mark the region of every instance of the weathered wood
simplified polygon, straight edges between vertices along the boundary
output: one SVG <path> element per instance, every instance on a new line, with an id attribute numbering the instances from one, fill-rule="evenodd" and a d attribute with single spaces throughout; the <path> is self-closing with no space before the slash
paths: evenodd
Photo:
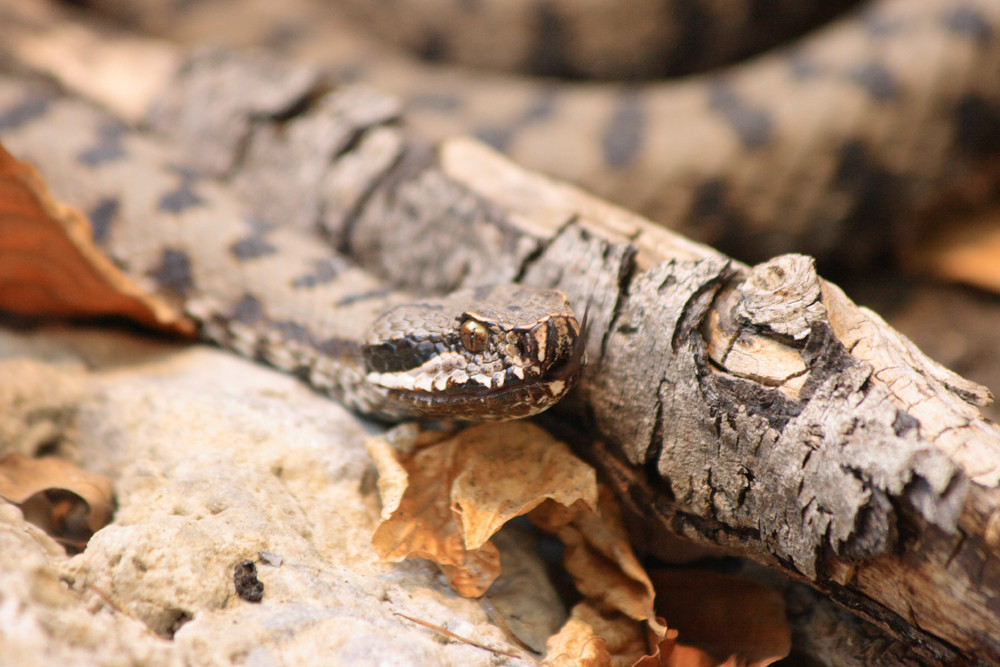
<path id="1" fill-rule="evenodd" d="M 977 411 L 992 398 L 987 391 L 936 365 L 874 314 L 852 304 L 839 289 L 816 276 L 809 258 L 791 255 L 749 268 L 568 186 L 521 170 L 474 142 L 458 138 L 430 148 L 393 124 L 380 98 L 308 89 L 272 108 L 282 110 L 236 121 L 247 133 L 227 144 L 235 151 L 259 141 L 292 165 L 300 158 L 322 168 L 287 171 L 241 168 L 239 156 L 213 155 L 243 191 L 274 187 L 276 178 L 292 192 L 316 192 L 313 212 L 298 210 L 299 220 L 317 219 L 367 268 L 411 289 L 446 290 L 460 285 L 516 279 L 532 285 L 558 287 L 589 312 L 589 372 L 580 393 L 557 416 L 566 423 L 601 435 L 590 451 L 630 505 L 648 521 L 694 541 L 748 557 L 809 584 L 900 639 L 930 661 L 956 663 L 1000 660 L 1000 557 L 1000 432 Z M 210 59 L 225 63 L 226 77 L 242 77 L 240 59 L 213 54 L 180 70 L 181 80 L 166 87 L 159 108 L 172 108 L 189 122 L 156 124 L 166 141 L 179 148 L 234 122 L 231 106 L 214 113 L 184 76 L 217 76 Z M 344 114 L 324 115 L 339 106 L 375 125 L 355 124 L 340 149 L 309 155 L 297 127 L 343 132 Z M 260 61 L 242 61 L 249 82 Z"/>

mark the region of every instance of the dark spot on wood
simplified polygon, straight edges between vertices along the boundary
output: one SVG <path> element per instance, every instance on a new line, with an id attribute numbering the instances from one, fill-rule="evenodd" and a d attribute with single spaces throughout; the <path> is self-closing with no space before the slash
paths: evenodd
<path id="1" fill-rule="evenodd" d="M 249 560 L 244 560 L 235 568 L 234 575 L 234 582 L 237 595 L 242 599 L 249 602 L 259 603 L 262 599 L 264 590 L 264 585 L 257 577 L 257 570 L 255 564 Z"/>
<path id="2" fill-rule="evenodd" d="M 780 433 L 787 425 L 789 421 L 801 413 L 802 405 L 787 398 L 781 391 L 762 386 L 755 382 L 723 374 L 715 373 L 707 376 L 711 390 L 706 390 L 706 398 L 710 398 L 710 409 L 714 415 L 734 415 L 740 410 L 744 410 L 747 414 L 760 417 L 766 420 L 771 428 Z"/>
<path id="3" fill-rule="evenodd" d="M 77 155 L 77 160 L 88 166 L 95 166 L 119 160 L 127 155 L 121 140 L 128 130 L 123 123 L 111 121 L 104 121 L 97 129 L 97 140 L 94 146 L 83 150 Z"/>
<path id="4" fill-rule="evenodd" d="M 646 115 L 640 101 L 638 91 L 633 88 L 624 88 L 619 93 L 615 110 L 602 135 L 602 150 L 605 163 L 611 167 L 626 167 L 633 163 L 643 142 L 647 124 Z"/>
<path id="5" fill-rule="evenodd" d="M 993 27 L 988 19 L 984 17 L 980 10 L 972 6 L 962 4 L 946 9 L 942 17 L 942 23 L 950 30 L 958 34 L 966 36 L 980 43 L 988 43 L 993 37 Z"/>
<path id="6" fill-rule="evenodd" d="M 746 148 L 752 149 L 764 146 L 772 140 L 774 131 L 773 122 L 766 110 L 755 107 L 742 98 L 732 86 L 723 81 L 717 81 L 709 86 L 709 96 L 708 107 L 721 115 L 740 138 Z"/>
<path id="7" fill-rule="evenodd" d="M 878 63 L 870 63 L 854 70 L 851 74 L 852 80 L 866 90 L 871 98 L 881 103 L 895 98 L 899 91 L 899 86 L 891 72 L 884 66 Z"/>
<path id="8" fill-rule="evenodd" d="M 515 304 L 511 304 L 506 306 L 506 310 L 516 312 L 523 310 L 524 309 L 520 306 Z"/>
<path id="9" fill-rule="evenodd" d="M 337 258 L 330 258 L 316 261 L 311 273 L 304 274 L 292 280 L 291 285 L 293 289 L 305 289 L 332 282 L 345 268 L 343 261 Z"/>
<path id="10" fill-rule="evenodd" d="M 160 288 L 167 290 L 181 297 L 187 296 L 193 288 L 193 283 L 190 258 L 184 250 L 168 248 L 161 253 L 159 264 L 151 273 L 151 277 L 155 280 Z"/>
<path id="11" fill-rule="evenodd" d="M 474 289 L 474 298 L 478 301 L 486 300 L 489 299 L 493 291 L 494 286 L 490 285 L 480 286 Z"/>
<path id="12" fill-rule="evenodd" d="M 17 102 L 8 108 L 0 109 L 0 131 L 16 129 L 47 114 L 56 96 L 50 92 L 35 92 L 30 96 Z"/>
<path id="13" fill-rule="evenodd" d="M 849 355 L 829 327 L 817 323 L 812 329 L 806 340 L 800 355 L 803 361 L 809 368 L 809 374 L 800 393 L 803 402 L 808 401 L 818 388 L 824 382 L 832 375 L 839 374 L 857 362 Z"/>
<path id="14" fill-rule="evenodd" d="M 918 428 L 920 423 L 917 419 L 907 413 L 897 409 L 893 424 L 894 433 L 901 438 L 911 431 Z"/>
<path id="15" fill-rule="evenodd" d="M 92 208 L 88 215 L 92 229 L 94 242 L 101 243 L 106 240 L 109 231 L 112 223 L 117 216 L 119 211 L 120 201 L 116 198 L 109 197 L 100 199 L 96 205 Z"/>
<path id="16" fill-rule="evenodd" d="M 231 315 L 232 319 L 246 325 L 252 325 L 266 318 L 262 304 L 253 296 L 246 293 L 234 307 Z"/>
<path id="17" fill-rule="evenodd" d="M 969 93 L 956 104 L 954 111 L 955 138 L 958 149 L 963 153 L 977 159 L 994 159 L 1000 151 L 1000 104 L 975 93 Z"/>

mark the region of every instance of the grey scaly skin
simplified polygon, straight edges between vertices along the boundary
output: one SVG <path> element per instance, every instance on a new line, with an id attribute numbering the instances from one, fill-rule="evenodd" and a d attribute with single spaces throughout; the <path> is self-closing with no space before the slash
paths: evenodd
<path id="1" fill-rule="evenodd" d="M 426 419 L 478 421 L 520 418 L 545 410 L 568 393 L 584 365 L 582 331 L 563 293 L 512 285 L 499 285 L 463 290 L 442 298 L 418 298 L 389 288 L 319 242 L 314 235 L 247 216 L 228 188 L 179 168 L 166 148 L 83 103 L 55 95 L 51 89 L 7 80 L 0 83 L 0 140 L 12 154 L 35 164 L 54 194 L 98 219 L 97 238 L 111 258 L 141 286 L 173 299 L 200 324 L 204 338 L 294 374 L 360 413 L 384 420 Z"/>

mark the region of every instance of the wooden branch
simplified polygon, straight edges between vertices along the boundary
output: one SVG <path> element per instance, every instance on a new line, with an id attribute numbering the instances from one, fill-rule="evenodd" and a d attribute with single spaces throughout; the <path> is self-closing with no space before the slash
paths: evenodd
<path id="1" fill-rule="evenodd" d="M 1000 557 L 1000 431 L 977 411 L 993 399 L 988 391 L 935 364 L 873 313 L 855 305 L 835 286 L 818 277 L 809 258 L 788 254 L 751 269 L 562 183 L 525 172 L 470 139 L 455 139 L 431 148 L 394 123 L 395 107 L 379 96 L 347 89 L 324 94 L 312 76 L 287 65 L 267 65 L 282 76 L 261 77 L 261 55 L 248 59 L 216 52 L 189 62 L 162 92 L 154 125 L 166 141 L 193 162 L 202 137 L 239 135 L 212 150 L 233 188 L 293 198 L 299 220 L 320 219 L 338 244 L 371 270 L 412 289 L 447 290 L 459 285 L 511 280 L 563 289 L 579 306 L 590 303 L 589 367 L 585 386 L 557 414 L 569 427 L 601 434 L 589 451 L 633 510 L 646 518 L 651 531 L 660 528 L 765 564 L 812 586 L 910 645 L 928 660 L 952 663 L 1000 660 Z M 87 174 L 69 171 L 57 144 L 40 147 L 27 142 L 7 147 L 19 156 L 36 162 L 56 194 L 87 193 Z M 228 85 L 253 81 L 267 108 L 223 97 L 208 104 L 201 94 L 223 76 Z M 15 82 L 3 83 L 3 108 L 34 93 Z M 315 150 L 315 137 L 346 137 Z M 310 84 L 270 86 L 268 80 Z M 265 157 L 282 154 L 276 167 Z"/>

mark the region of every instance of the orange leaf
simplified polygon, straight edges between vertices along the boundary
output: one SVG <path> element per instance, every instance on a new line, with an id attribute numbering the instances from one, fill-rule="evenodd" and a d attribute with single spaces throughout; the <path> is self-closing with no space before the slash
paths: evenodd
<path id="1" fill-rule="evenodd" d="M 65 460 L 53 458 L 32 459 L 17 453 L 11 453 L 0 459 L 0 497 L 20 507 L 28 520 L 42 528 L 52 536 L 81 548 L 95 531 L 106 525 L 110 517 L 112 501 L 112 489 L 110 481 L 104 476 L 86 471 Z"/>
<path id="2" fill-rule="evenodd" d="M 380 438 L 369 439 L 367 446 L 380 474 L 379 489 L 383 499 L 382 521 L 373 535 L 372 544 L 383 560 L 401 560 L 407 557 L 423 557 L 439 563 L 457 593 L 476 598 L 484 593 L 499 574 L 499 553 L 489 539 L 509 519 L 527 512 L 548 500 L 564 504 L 596 504 L 596 478 L 594 470 L 572 455 L 567 446 L 530 422 L 510 422 L 470 427 L 452 437 L 428 444 L 414 451 L 407 444 Z"/>
<path id="3" fill-rule="evenodd" d="M 93 243 L 90 224 L 80 212 L 53 200 L 39 174 L 30 164 L 16 160 L 0 145 L 0 309 L 20 314 L 72 317 L 121 316 L 147 326 L 185 335 L 193 335 L 195 324 L 159 298 L 144 292 L 112 264 Z"/>
<path id="4" fill-rule="evenodd" d="M 584 601 L 574 607 L 569 618 L 558 633 L 549 638 L 546 644 L 547 653 L 543 664 L 547 667 L 597 667 L 624 666 L 633 664 L 637 657 L 643 655 L 647 646 L 642 626 L 634 620 L 616 612 L 605 615 Z"/>
<path id="5" fill-rule="evenodd" d="M 791 642 L 790 630 L 787 625 L 783 599 L 779 593 L 766 585 L 744 578 L 725 575 L 709 571 L 690 569 L 663 569 L 650 574 L 657 590 L 657 611 L 669 621 L 671 628 L 678 630 L 680 641 L 692 650 L 678 648 L 670 664 L 676 667 L 729 664 L 764 667 L 786 656 L 790 650 Z"/>
<path id="6" fill-rule="evenodd" d="M 995 292 L 1000 292 L 1000 207 L 995 206 L 972 216 L 948 221 L 936 226 L 932 233 L 923 235 L 910 247 L 905 249 L 902 258 L 905 266 L 914 272 L 925 273 L 929 272 L 949 280 L 962 282 Z"/>
<path id="7" fill-rule="evenodd" d="M 566 568 L 573 577 L 579 591 L 591 602 L 620 611 L 632 619 L 644 621 L 661 637 L 666 630 L 657 620 L 653 610 L 654 590 L 647 574 L 634 555 L 623 524 L 618 503 L 612 492 L 605 485 L 599 485 L 598 513 L 580 503 L 567 508 L 548 503 L 537 508 L 529 516 L 539 527 L 555 534 L 567 546 L 564 560 Z"/>

